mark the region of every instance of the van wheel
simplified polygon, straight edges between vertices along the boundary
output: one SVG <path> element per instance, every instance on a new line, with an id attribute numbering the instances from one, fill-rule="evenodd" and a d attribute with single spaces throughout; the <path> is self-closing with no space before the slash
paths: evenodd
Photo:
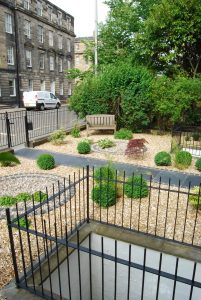
<path id="1" fill-rule="evenodd" d="M 43 111 L 45 110 L 45 108 L 44 104 L 41 104 L 40 106 L 40 110 Z"/>
<path id="2" fill-rule="evenodd" d="M 60 108 L 60 104 L 58 103 L 57 102 L 56 109 L 59 109 Z"/>

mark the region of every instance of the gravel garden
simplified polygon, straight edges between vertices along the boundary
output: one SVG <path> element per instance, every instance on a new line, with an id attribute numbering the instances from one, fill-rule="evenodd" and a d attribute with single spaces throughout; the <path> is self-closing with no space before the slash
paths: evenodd
<path id="1" fill-rule="evenodd" d="M 133 133 L 128 130 L 119 130 L 115 135 L 110 132 L 93 131 L 88 138 L 86 131 L 80 131 L 76 126 L 70 135 L 62 135 L 62 130 L 56 132 L 50 137 L 50 141 L 35 148 L 39 149 L 73 155 L 79 155 L 99 159 L 104 159 L 108 161 L 122 162 L 132 164 L 165 169 L 200 174 L 200 170 L 195 166 L 197 159 L 191 156 L 189 161 L 183 165 L 183 157 L 181 164 L 180 157 L 177 163 L 175 160 L 175 153 L 170 153 L 172 139 L 170 134 L 159 135 L 143 133 Z M 164 155 L 167 156 L 167 152 L 170 155 L 170 159 L 166 162 L 159 163 L 155 161 L 155 156 L 161 152 L 166 152 Z M 133 142 L 136 151 L 132 152 Z M 83 145 L 84 149 L 78 150 Z"/>
<path id="2" fill-rule="evenodd" d="M 159 235 L 190 243 L 194 234 L 194 244 L 200 245 L 201 225 L 201 217 L 199 201 L 200 188 L 189 191 L 183 188 L 178 191 L 178 187 L 171 187 L 171 192 L 167 191 L 167 186 L 152 182 L 152 187 L 142 178 L 123 178 L 121 173 L 116 179 L 112 165 L 112 161 L 124 162 L 152 167 L 156 167 L 195 173 L 199 173 L 201 169 L 200 160 L 196 160 L 184 151 L 177 151 L 175 155 L 170 154 L 171 140 L 170 135 L 133 134 L 126 131 L 120 132 L 120 138 L 111 134 L 99 134 L 95 132 L 90 137 L 86 137 L 86 132 L 77 130 L 66 136 L 61 130 L 56 132 L 50 137 L 50 141 L 38 147 L 40 149 L 75 155 L 82 155 L 96 158 L 105 159 L 110 162 L 104 168 L 97 170 L 96 176 L 102 178 L 102 172 L 111 179 L 119 180 L 116 186 L 101 179 L 90 182 L 90 215 L 95 220 L 100 220 L 128 228 Z M 0 272 L 5 275 L 0 277 L 0 287 L 2 287 L 14 277 L 9 247 L 8 235 L 5 217 L 5 208 L 10 206 L 12 218 L 16 216 L 16 206 L 21 211 L 48 199 L 48 194 L 51 195 L 58 192 L 58 181 L 61 189 L 67 184 L 79 179 L 83 171 L 73 168 L 55 165 L 54 157 L 48 154 L 43 154 L 35 161 L 16 157 L 8 153 L 0 154 L 1 165 L 0 170 L 0 230 L 1 234 L 0 249 Z M 49 207 L 43 204 L 42 212 L 35 215 L 39 230 L 42 230 L 41 213 L 44 219 L 49 218 L 53 227 L 55 214 L 63 221 L 68 214 L 70 216 L 66 225 L 71 226 L 76 223 L 76 219 L 84 217 L 81 211 L 85 211 L 85 195 L 83 182 L 77 188 L 73 189 L 63 197 L 57 197 L 55 203 Z M 20 220 L 20 226 L 29 226 L 34 227 L 33 215 L 29 215 L 28 223 L 24 218 Z M 19 238 L 17 230 L 14 234 L 16 246 L 19 251 Z M 65 226 L 64 221 L 58 222 L 58 227 Z M 36 248 L 33 257 L 38 257 Z M 43 249 L 41 244 L 40 248 L 41 254 Z M 66 184 L 62 179 L 66 177 Z M 28 253 L 25 258 L 28 262 Z M 189 196 L 189 192 L 194 195 Z"/>

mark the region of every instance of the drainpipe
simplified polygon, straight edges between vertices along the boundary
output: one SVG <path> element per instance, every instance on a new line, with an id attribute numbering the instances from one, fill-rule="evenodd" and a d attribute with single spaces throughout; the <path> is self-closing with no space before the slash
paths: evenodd
<path id="1" fill-rule="evenodd" d="M 18 29 L 17 14 L 17 10 L 15 7 L 13 11 L 14 15 L 14 24 L 15 38 L 16 60 L 16 70 L 17 80 L 16 95 L 18 99 L 18 107 L 21 107 L 21 103 L 20 98 L 21 98 L 20 91 L 20 80 L 19 71 L 20 67 L 19 60 L 20 59 L 19 52 L 19 40 Z"/>

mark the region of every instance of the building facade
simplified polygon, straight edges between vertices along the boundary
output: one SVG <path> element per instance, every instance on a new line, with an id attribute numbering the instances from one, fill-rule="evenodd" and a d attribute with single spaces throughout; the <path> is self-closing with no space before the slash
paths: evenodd
<path id="1" fill-rule="evenodd" d="M 84 53 L 86 49 L 86 43 L 89 43 L 94 41 L 94 38 L 92 37 L 78 37 L 80 38 L 75 38 L 75 68 L 76 68 L 82 71 L 86 71 L 90 68 L 92 64 L 90 60 L 87 60 L 84 55 Z"/>
<path id="2" fill-rule="evenodd" d="M 42 90 L 47 90 L 52 92 L 58 96 L 61 100 L 66 100 L 71 94 L 72 82 L 66 79 L 64 70 L 71 69 L 74 65 L 74 18 L 70 15 L 47 0 L 0 0 L 0 105 L 6 104 L 12 106 L 22 106 L 23 91 Z"/>

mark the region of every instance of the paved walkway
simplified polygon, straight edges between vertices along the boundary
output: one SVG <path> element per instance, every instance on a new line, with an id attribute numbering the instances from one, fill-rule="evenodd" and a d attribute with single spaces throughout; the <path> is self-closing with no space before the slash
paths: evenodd
<path id="1" fill-rule="evenodd" d="M 125 171 L 127 175 L 138 174 L 142 174 L 145 178 L 150 179 L 151 174 L 154 182 L 158 182 L 161 180 L 162 183 L 169 183 L 169 179 L 171 181 L 171 185 L 178 185 L 180 181 L 181 187 L 188 187 L 190 183 L 192 187 L 200 185 L 201 181 L 201 176 L 199 175 L 181 172 L 165 170 L 161 169 L 147 167 L 122 163 L 114 162 L 113 164 L 116 169 L 121 171 Z M 96 159 L 92 158 L 88 158 L 85 156 L 80 156 L 64 154 L 45 150 L 26 148 L 15 151 L 16 155 L 29 159 L 35 160 L 40 154 L 47 153 L 51 154 L 55 157 L 56 164 L 61 165 L 76 167 L 84 167 L 88 165 L 91 167 L 93 166 L 95 167 L 104 165 L 108 162 L 105 160 Z"/>

